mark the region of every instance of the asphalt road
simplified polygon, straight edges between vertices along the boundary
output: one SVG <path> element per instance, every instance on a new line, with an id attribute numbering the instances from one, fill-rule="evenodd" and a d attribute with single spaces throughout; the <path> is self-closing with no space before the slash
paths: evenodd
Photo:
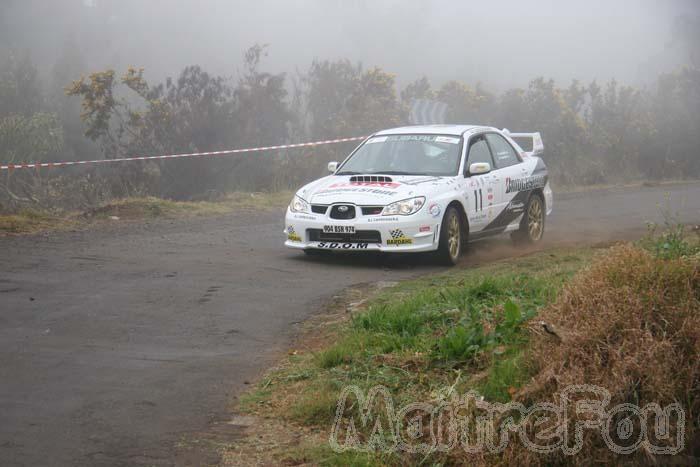
<path id="1" fill-rule="evenodd" d="M 443 269 L 415 257 L 395 258 L 342 256 L 313 258 L 282 248 L 282 212 L 255 214 L 237 214 L 218 218 L 155 222 L 146 225 L 120 224 L 89 231 L 0 239 L 0 465 L 172 465 L 173 446 L 188 433 L 205 430 L 212 421 L 224 419 L 234 397 L 291 342 L 295 324 L 317 312 L 321 303 L 348 285 L 381 280 L 396 280 Z M 700 223 L 700 183 L 665 187 L 624 189 L 564 196 L 556 200 L 554 215 L 550 218 L 544 247 L 562 243 L 586 243 L 639 236 L 648 220 L 660 221 L 665 194 L 683 222 Z M 462 263 L 466 266 L 516 253 L 504 239 L 476 243 Z"/>

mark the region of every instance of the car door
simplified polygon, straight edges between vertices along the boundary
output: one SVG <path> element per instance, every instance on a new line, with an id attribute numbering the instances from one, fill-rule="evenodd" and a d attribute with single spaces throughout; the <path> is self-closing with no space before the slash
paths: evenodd
<path id="1" fill-rule="evenodd" d="M 486 133 L 485 138 L 493 157 L 495 165 L 495 172 L 499 181 L 498 185 L 494 188 L 498 209 L 486 229 L 497 233 L 504 230 L 508 225 L 516 220 L 524 210 L 524 202 L 520 199 L 515 199 L 518 192 L 512 189 L 512 180 L 518 180 L 527 175 L 525 166 L 516 151 L 507 140 L 497 133 Z"/>
<path id="2" fill-rule="evenodd" d="M 480 134 L 470 137 L 467 155 L 467 162 L 465 166 L 465 197 L 467 201 L 466 207 L 470 230 L 470 234 L 477 234 L 485 229 L 495 214 L 498 201 L 497 197 L 498 187 L 501 183 L 498 173 L 494 168 L 494 160 L 484 134 Z M 468 172 L 472 163 L 486 162 L 492 167 L 492 171 L 485 174 L 473 175 Z"/>

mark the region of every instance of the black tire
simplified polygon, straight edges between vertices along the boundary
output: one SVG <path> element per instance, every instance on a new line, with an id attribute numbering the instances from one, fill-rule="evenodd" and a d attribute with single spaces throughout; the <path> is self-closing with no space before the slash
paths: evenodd
<path id="1" fill-rule="evenodd" d="M 451 206 L 446 211 L 443 217 L 440 232 L 440 236 L 438 249 L 436 253 L 436 257 L 441 264 L 452 266 L 458 263 L 462 250 L 463 241 L 462 222 L 461 215 L 455 207 Z"/>
<path id="2" fill-rule="evenodd" d="M 534 244 L 540 242 L 544 234 L 546 217 L 545 212 L 545 204 L 540 194 L 533 194 L 529 198 L 524 210 L 523 216 L 521 220 L 519 229 L 511 234 L 512 240 L 517 244 Z"/>

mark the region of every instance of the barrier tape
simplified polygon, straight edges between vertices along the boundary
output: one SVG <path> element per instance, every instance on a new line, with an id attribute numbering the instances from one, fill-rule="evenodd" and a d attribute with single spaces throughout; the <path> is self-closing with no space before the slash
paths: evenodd
<path id="1" fill-rule="evenodd" d="M 107 159 L 80 161 L 73 161 L 38 163 L 40 162 L 0 165 L 0 171 L 3 170 L 51 168 L 77 165 L 100 164 L 122 162 L 167 159 L 199 157 L 229 155 L 250 152 L 257 152 L 326 145 L 363 140 L 367 137 L 361 137 L 355 137 L 321 141 L 272 146 L 251 148 L 226 150 L 194 153 L 176 154 L 153 156 L 143 156 Z"/>

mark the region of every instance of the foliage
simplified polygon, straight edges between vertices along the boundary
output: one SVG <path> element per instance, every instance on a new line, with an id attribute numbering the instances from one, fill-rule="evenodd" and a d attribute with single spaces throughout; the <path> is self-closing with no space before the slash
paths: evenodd
<path id="1" fill-rule="evenodd" d="M 244 397 L 243 410 L 267 420 L 275 420 L 288 430 L 292 427 L 319 433 L 324 442 L 336 414 L 338 397 L 341 389 L 353 385 L 366 392 L 371 387 L 382 385 L 391 393 L 395 409 L 420 402 L 435 404 L 474 390 L 490 401 L 511 402 L 518 389 L 530 380 L 533 369 L 522 350 L 530 341 L 529 323 L 535 313 L 556 300 L 562 288 L 591 258 L 592 250 L 556 250 L 494 264 L 436 275 L 402 283 L 369 299 L 347 319 L 347 309 L 328 310 L 327 324 L 314 325 L 305 346 L 263 377 L 259 387 Z M 444 454 L 385 454 L 370 451 L 365 459 L 366 465 L 463 465 L 464 458 L 447 458 Z M 305 463 L 341 465 L 353 451 L 345 453 L 307 451 Z M 368 426 L 355 425 L 361 438 L 374 425 L 370 422 Z M 304 449 L 319 445 L 314 441 L 301 445 Z M 287 453 L 290 446 L 282 444 L 279 449 Z M 463 453 L 457 448 L 453 454 Z"/>
<path id="2" fill-rule="evenodd" d="M 670 202 L 667 198 L 666 203 L 662 210 L 664 221 L 662 227 L 655 223 L 647 223 L 648 231 L 646 237 L 641 240 L 640 244 L 658 258 L 667 260 L 693 256 L 700 252 L 699 238 L 694 240 L 689 236 L 686 226 L 679 221 L 677 216 L 671 211 Z"/>
<path id="3" fill-rule="evenodd" d="M 45 86 L 27 54 L 12 53 L 0 59 L 0 161 L 15 161 L 99 158 L 98 148 L 106 159 L 128 155 L 178 153 L 367 135 L 379 129 L 406 124 L 413 98 L 435 99 L 447 102 L 449 122 L 486 124 L 517 131 L 541 131 L 545 144 L 545 158 L 556 185 L 596 185 L 643 179 L 652 180 L 696 178 L 700 175 L 700 111 L 700 74 L 692 21 L 679 20 L 676 39 L 688 50 L 689 66 L 661 75 L 655 86 L 639 90 L 615 81 L 584 83 L 575 80 L 563 87 L 543 76 L 532 80 L 526 87 L 506 90 L 496 95 L 482 85 L 450 80 L 436 87 L 424 76 L 398 89 L 395 76 L 377 67 L 367 68 L 347 60 L 314 60 L 306 71 L 292 75 L 263 71 L 262 65 L 267 53 L 267 45 L 255 45 L 245 52 L 243 69 L 237 79 L 212 75 L 198 66 L 187 66 L 180 74 L 161 83 L 150 83 L 143 68 L 128 68 L 124 74 L 108 68 L 80 78 L 67 86 L 68 97 L 57 95 L 68 79 L 84 68 L 77 44 L 67 40 L 52 70 L 49 85 Z M 121 164 L 103 170 L 88 168 L 65 171 L 77 180 L 90 178 L 92 184 L 100 187 L 83 201 L 99 203 L 112 196 L 147 195 L 187 199 L 238 190 L 286 190 L 322 175 L 329 160 L 342 160 L 354 146 L 349 144 L 193 160 Z M 9 210 L 36 203 L 69 206 L 73 194 L 56 192 L 49 198 L 47 186 L 57 175 L 19 175 L 3 182 L 2 208 Z"/>
<path id="4" fill-rule="evenodd" d="M 700 351 L 700 294 L 700 265 L 697 257 L 658 257 L 641 248 L 630 245 L 620 245 L 611 249 L 578 274 L 564 289 L 557 300 L 541 312 L 538 318 L 557 331 L 557 339 L 546 333 L 535 334 L 528 349 L 533 376 L 518 392 L 515 399 L 527 406 L 536 401 L 557 401 L 567 386 L 585 383 L 605 388 L 612 396 L 606 410 L 627 403 L 641 408 L 653 403 L 663 407 L 677 402 L 685 415 L 684 427 L 679 427 L 677 418 L 671 418 L 666 437 L 648 437 L 654 446 L 679 447 L 675 440 L 679 430 L 684 439 L 681 456 L 697 456 L 697 444 L 700 376 L 697 365 L 697 356 Z M 550 465 L 604 463 L 656 463 L 665 458 L 647 448 L 636 449 L 629 455 L 621 456 L 608 447 L 599 431 L 585 429 L 580 442 L 582 447 L 574 459 L 558 450 L 547 456 L 537 454 L 520 443 L 513 443 L 497 456 L 486 461 L 520 465 L 539 463 Z M 616 420 L 607 434 L 619 446 L 631 446 Z M 564 415 L 572 427 L 589 415 L 571 410 Z M 629 433 L 644 432 L 637 417 L 630 417 Z M 525 429 L 538 430 L 531 425 Z M 651 431 L 652 423 L 645 428 Z"/>
<path id="5" fill-rule="evenodd" d="M 26 53 L 19 56 L 12 53 L 0 62 L 0 117 L 19 114 L 25 116 L 41 111 L 43 107 L 43 95 L 37 69 L 32 62 L 30 56 Z"/>

